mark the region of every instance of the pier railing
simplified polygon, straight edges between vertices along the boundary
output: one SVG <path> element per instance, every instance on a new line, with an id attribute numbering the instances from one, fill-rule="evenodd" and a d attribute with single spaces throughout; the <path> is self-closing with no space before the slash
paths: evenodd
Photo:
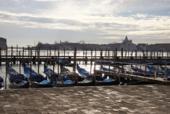
<path id="1" fill-rule="evenodd" d="M 125 62 L 123 63 L 130 62 L 153 62 L 156 64 L 169 64 L 170 62 L 170 52 L 166 51 L 167 50 L 153 51 L 146 51 L 148 50 L 142 51 L 133 50 L 129 51 L 123 49 L 123 48 L 120 50 L 115 49 L 109 50 L 96 50 L 98 49 L 90 50 L 82 50 L 76 49 L 72 50 L 60 49 L 47 49 L 45 50 L 40 48 L 24 47 L 8 47 L 5 49 L 0 49 L 0 63 L 8 61 L 9 62 L 17 61 L 24 62 L 26 61 L 31 62 L 31 61 L 38 62 L 55 61 L 60 58 L 68 58 L 72 61 L 86 61 L 84 62 L 93 61 L 91 62 L 98 60 L 109 60 L 119 62 Z"/>

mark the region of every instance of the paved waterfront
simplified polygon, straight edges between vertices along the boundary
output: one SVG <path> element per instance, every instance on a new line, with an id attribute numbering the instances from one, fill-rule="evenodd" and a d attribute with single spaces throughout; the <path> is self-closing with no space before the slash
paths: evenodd
<path id="1" fill-rule="evenodd" d="M 72 87 L 49 88 L 37 89 L 28 89 L 12 90 L 0 91 L 0 113 L 5 114 L 170 114 L 170 86 L 152 85 L 136 85 L 134 86 L 100 86 Z"/>

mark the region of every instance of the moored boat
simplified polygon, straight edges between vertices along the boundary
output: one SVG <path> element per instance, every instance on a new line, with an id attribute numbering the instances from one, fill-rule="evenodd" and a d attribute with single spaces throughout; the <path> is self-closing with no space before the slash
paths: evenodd
<path id="1" fill-rule="evenodd" d="M 51 80 L 51 84 L 54 86 L 56 86 L 57 82 L 57 80 L 58 74 L 55 72 L 45 64 L 44 65 L 44 72 L 49 79 Z"/>
<path id="2" fill-rule="evenodd" d="M 29 83 L 27 79 L 24 75 L 19 73 L 14 69 L 10 66 L 8 68 L 9 80 L 10 84 L 9 85 L 10 88 L 28 88 L 29 87 Z"/>
<path id="3" fill-rule="evenodd" d="M 169 81 L 170 79 L 170 68 L 161 66 L 161 68 L 164 73 L 165 79 Z"/>
<path id="4" fill-rule="evenodd" d="M 93 78 L 88 71 L 83 68 L 81 68 L 77 63 L 77 70 L 78 76 L 78 80 L 77 84 L 80 85 L 92 85 L 93 83 Z"/>
<path id="5" fill-rule="evenodd" d="M 117 83 L 116 79 L 114 79 L 109 76 L 107 76 L 103 74 L 102 76 L 96 76 L 95 83 L 98 85 L 111 85 L 115 83 L 116 85 Z"/>
<path id="6" fill-rule="evenodd" d="M 146 76 L 154 76 L 154 73 L 150 70 L 148 71 L 147 69 L 146 71 L 140 68 L 136 67 L 132 65 L 131 64 L 131 68 L 133 72 L 131 72 L 135 75 Z"/>
<path id="7" fill-rule="evenodd" d="M 45 77 L 40 74 L 39 74 L 32 69 L 27 65 L 22 66 L 24 67 L 24 73 L 25 75 L 31 83 L 31 87 L 52 87 L 51 80 L 47 77 Z"/>

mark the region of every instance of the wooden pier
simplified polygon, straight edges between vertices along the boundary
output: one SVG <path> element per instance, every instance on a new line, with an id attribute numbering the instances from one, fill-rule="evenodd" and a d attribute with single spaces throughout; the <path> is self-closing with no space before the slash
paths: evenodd
<path id="1" fill-rule="evenodd" d="M 134 74 L 125 72 L 125 73 L 116 72 L 100 71 L 95 70 L 94 75 L 97 76 L 101 76 L 101 74 L 103 74 L 113 77 L 115 79 L 121 78 L 130 79 L 141 81 L 146 82 L 157 84 L 170 85 L 170 81 L 166 80 L 167 79 L 164 80 L 163 78 L 155 77 L 156 76 L 149 77 L 145 76 L 135 75 Z"/>
<path id="2" fill-rule="evenodd" d="M 146 50 L 144 51 L 139 51 L 133 50 L 135 51 L 129 51 L 121 49 L 120 51 L 116 50 L 118 49 L 108 50 L 83 50 L 74 49 L 76 50 L 57 49 L 41 50 L 40 48 L 36 49 L 37 48 L 25 47 L 8 47 L 8 48 L 4 50 L 0 49 L 0 63 L 5 62 L 14 62 L 12 63 L 19 62 L 44 62 L 53 62 L 55 63 L 59 58 L 63 58 L 68 59 L 71 61 L 75 61 L 77 62 L 82 61 L 85 63 L 92 62 L 100 60 L 104 61 L 104 60 L 108 61 L 121 62 L 122 64 L 135 63 L 141 64 L 144 63 L 152 63 L 156 65 L 170 65 L 170 52 L 161 50 L 157 52 L 151 51 L 150 52 Z M 82 54 L 79 53 L 82 52 Z"/>
<path id="3" fill-rule="evenodd" d="M 17 64 L 21 66 L 23 63 L 36 64 L 38 65 L 47 63 L 48 64 L 53 65 L 53 69 L 54 71 L 54 66 L 59 63 L 60 59 L 67 60 L 70 62 L 73 68 L 73 72 L 75 73 L 76 69 L 76 64 L 80 62 L 83 62 L 83 64 L 88 64 L 90 65 L 90 74 L 92 74 L 94 78 L 94 80 L 96 76 L 100 76 L 103 74 L 111 76 L 115 78 L 127 78 L 127 77 L 131 79 L 139 80 L 152 82 L 164 84 L 169 84 L 170 82 L 170 81 L 165 80 L 155 77 L 150 77 L 134 75 L 133 74 L 121 71 L 119 73 L 115 72 L 110 72 L 98 71 L 94 70 L 94 74 L 91 73 L 92 71 L 92 65 L 98 64 L 112 66 L 124 67 L 126 65 L 145 65 L 150 64 L 159 66 L 161 65 L 166 66 L 170 65 L 170 52 L 161 50 L 157 52 L 142 51 L 138 51 L 134 50 L 135 51 L 129 51 L 121 49 L 119 52 L 117 49 L 109 50 L 80 50 L 76 49 L 72 50 L 60 49 L 55 49 L 43 50 L 39 48 L 38 49 L 29 47 L 20 47 L 16 46 L 18 47 L 8 47 L 8 48 L 4 50 L 0 49 L 0 65 L 5 64 L 6 66 L 6 70 L 9 64 Z M 58 69 L 58 74 L 60 73 L 59 70 L 59 66 Z M 39 72 L 39 66 L 38 68 L 38 74 Z M 7 70 L 6 72 L 6 78 L 7 76 Z"/>

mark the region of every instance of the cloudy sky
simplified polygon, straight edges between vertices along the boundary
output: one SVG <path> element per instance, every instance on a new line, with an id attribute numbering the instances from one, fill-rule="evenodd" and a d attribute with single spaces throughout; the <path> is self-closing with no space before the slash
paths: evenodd
<path id="1" fill-rule="evenodd" d="M 46 43 L 50 43 L 62 41 L 66 41 L 78 42 L 83 40 L 89 43 L 107 43 L 118 42 L 122 41 L 126 35 L 136 43 L 155 43 L 159 42 L 166 43 L 170 43 L 170 0 L 0 0 L 0 36 L 8 39 L 8 45 L 33 45 L 40 41 Z"/>

